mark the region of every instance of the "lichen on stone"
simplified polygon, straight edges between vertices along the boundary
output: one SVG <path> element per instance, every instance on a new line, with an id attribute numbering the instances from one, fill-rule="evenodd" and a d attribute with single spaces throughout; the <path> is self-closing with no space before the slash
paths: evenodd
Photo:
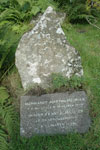
<path id="1" fill-rule="evenodd" d="M 82 76 L 83 74 L 83 70 L 82 68 L 80 55 L 78 53 L 73 47 L 68 44 L 67 40 L 62 28 L 61 29 L 61 24 L 65 17 L 65 15 L 64 14 L 59 16 L 53 9 L 52 7 L 48 7 L 44 14 L 42 15 L 40 19 L 32 30 L 24 34 L 21 39 L 19 43 L 18 47 L 16 51 L 16 65 L 18 69 L 21 79 L 23 87 L 25 90 L 29 87 L 34 85 L 36 83 L 43 88 L 47 88 L 50 85 L 49 82 L 50 75 L 53 73 L 62 73 L 62 75 L 69 78 L 73 75 Z"/>

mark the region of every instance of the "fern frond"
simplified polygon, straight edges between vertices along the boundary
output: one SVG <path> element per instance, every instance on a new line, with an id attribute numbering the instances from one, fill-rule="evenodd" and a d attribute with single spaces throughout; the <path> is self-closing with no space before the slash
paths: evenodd
<path id="1" fill-rule="evenodd" d="M 0 121 L 0 150 L 9 150 L 9 143 L 7 142 L 8 140 L 8 134 L 4 131 L 5 129 L 4 130 L 4 125 L 2 125 L 3 122 L 0 117 L 1 123 Z M 0 110 L 0 115 L 1 117 L 1 109 Z M 1 104 L 0 106 L 1 107 Z"/>
<path id="2" fill-rule="evenodd" d="M 1 89 L 0 92 L 2 96 L 0 99 L 1 100 L 2 97 L 2 101 L 0 101 L 0 120 L 1 120 L 0 123 L 0 150 L 10 150 L 12 146 L 10 146 L 14 144 L 15 141 L 16 143 L 16 137 L 18 133 L 18 115 L 15 111 L 15 109 L 13 105 L 13 101 L 10 97 L 9 99 L 9 95 L 6 89 L 7 88 L 1 87 L 0 88 Z M 6 92 L 6 96 L 3 96 L 3 94 L 5 94 Z"/>
<path id="3" fill-rule="evenodd" d="M 15 122 L 16 124 L 18 120 L 17 119 L 17 114 L 15 112 L 14 107 L 10 104 L 12 103 L 8 104 L 10 103 L 6 103 L 6 105 L 1 105 L 0 113 L 4 124 L 6 129 L 7 129 L 7 133 L 8 132 L 10 136 L 14 136 L 13 135 L 15 128 L 14 130 L 15 127 L 14 126 Z"/>
<path id="4" fill-rule="evenodd" d="M 0 133 L 0 150 L 9 150 L 9 144 L 7 142 L 5 137 L 2 137 L 1 133 Z M 2 132 L 2 131 L 1 131 Z"/>
<path id="5" fill-rule="evenodd" d="M 1 13 L 0 17 L 0 21 L 9 20 L 11 20 L 16 22 L 21 21 L 22 17 L 21 19 L 21 15 L 19 11 L 13 8 L 9 8 L 11 9 L 7 9 Z"/>
<path id="6" fill-rule="evenodd" d="M 30 13 L 35 16 L 36 15 L 38 15 L 36 14 L 40 12 L 40 8 L 36 6 L 33 6 Z"/>

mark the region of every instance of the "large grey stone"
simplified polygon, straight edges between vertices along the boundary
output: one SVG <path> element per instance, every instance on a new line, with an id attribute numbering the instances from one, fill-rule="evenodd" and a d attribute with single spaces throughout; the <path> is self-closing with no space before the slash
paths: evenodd
<path id="1" fill-rule="evenodd" d="M 62 134 L 66 134 L 70 132 L 76 132 L 83 133 L 87 132 L 90 126 L 90 121 L 89 112 L 88 108 L 87 97 L 84 91 L 77 91 L 79 92 L 67 93 L 69 92 L 63 93 L 47 94 L 40 96 L 25 96 L 21 97 L 20 117 L 20 134 L 23 136 L 30 137 L 34 135 L 47 135 Z"/>
<path id="2" fill-rule="evenodd" d="M 83 70 L 81 64 L 81 59 L 78 53 L 74 48 L 69 45 L 66 39 L 66 37 L 61 27 L 61 24 L 64 19 L 65 16 L 60 14 L 59 15 L 54 11 L 52 7 L 48 7 L 44 14 L 43 15 L 40 19 L 40 20 L 31 31 L 28 32 L 23 35 L 19 43 L 18 47 L 16 51 L 16 65 L 18 69 L 21 78 L 22 84 L 25 90 L 34 85 L 37 84 L 43 88 L 46 88 L 51 85 L 49 84 L 50 80 L 50 75 L 53 73 L 60 73 L 64 76 L 68 77 L 69 78 L 73 75 L 82 76 L 83 74 Z"/>

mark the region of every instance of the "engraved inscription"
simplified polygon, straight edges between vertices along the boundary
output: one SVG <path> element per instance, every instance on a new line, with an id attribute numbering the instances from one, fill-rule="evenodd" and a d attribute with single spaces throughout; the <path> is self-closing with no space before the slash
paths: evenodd
<path id="1" fill-rule="evenodd" d="M 43 95 L 39 97 L 33 96 L 25 96 L 21 98 L 21 108 L 20 112 L 21 120 L 21 125 L 20 129 L 21 135 L 26 135 L 30 137 L 31 136 L 37 134 L 57 134 L 57 133 L 61 134 L 65 134 L 68 132 L 73 131 L 84 132 L 88 129 L 90 124 L 90 120 L 88 111 L 87 98 L 85 92 L 74 92 L 73 94 L 69 94 L 68 92 L 66 93 L 61 93 L 49 94 Z"/>

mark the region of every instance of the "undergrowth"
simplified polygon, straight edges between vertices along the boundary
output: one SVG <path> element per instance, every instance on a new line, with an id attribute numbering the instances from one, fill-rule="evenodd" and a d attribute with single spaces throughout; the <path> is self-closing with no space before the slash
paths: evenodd
<path id="1" fill-rule="evenodd" d="M 13 100 L 14 99 L 10 98 L 10 96 L 6 88 L 4 87 L 0 87 L 0 150 L 9 150 L 13 149 L 12 147 L 14 143 L 17 139 L 18 129 L 18 115 L 15 111 L 13 104 Z"/>
<path id="2" fill-rule="evenodd" d="M 76 23 L 80 23 L 83 24 L 88 23 L 86 18 L 87 18 L 93 22 L 96 21 L 94 20 L 100 18 L 100 1 L 98 0 L 80 0 L 82 1 L 78 0 L 53 0 L 59 3 L 58 4 L 59 8 L 66 12 L 68 21 L 74 24 Z"/>
<path id="3" fill-rule="evenodd" d="M 21 85 L 14 82 L 19 78 L 13 74 L 10 77 L 9 70 L 12 70 L 11 66 L 13 66 L 14 62 L 14 56 L 17 45 L 20 39 L 24 32 L 28 31 L 32 26 L 29 25 L 30 20 L 40 12 L 44 11 L 48 5 L 53 5 L 53 1 L 39 0 L 35 0 L 33 1 L 29 0 L 25 1 L 21 0 L 1 0 L 0 3 L 0 80 L 8 79 L 5 84 L 2 82 L 9 90 L 9 92 L 4 86 L 0 86 L 0 150 L 62 150 L 100 150 L 100 32 L 95 28 L 86 24 L 82 25 L 76 24 L 77 25 L 66 24 L 66 22 L 63 26 L 64 31 L 69 42 L 79 51 L 82 58 L 82 63 L 84 71 L 84 78 L 80 78 L 74 77 L 70 80 L 66 79 L 60 75 L 54 74 L 52 76 L 53 89 L 72 86 L 70 87 L 77 89 L 83 88 L 87 93 L 90 106 L 90 110 L 91 122 L 92 122 L 91 127 L 87 133 L 83 134 L 74 133 L 68 134 L 64 136 L 60 135 L 54 136 L 36 136 L 29 139 L 21 137 L 19 133 L 20 124 L 19 119 L 19 113 L 15 106 L 16 96 L 18 94 L 17 90 L 21 91 Z M 76 4 L 77 9 L 78 11 L 82 8 Z M 6 71 L 8 73 L 6 77 L 5 75 Z M 69 7 L 70 11 L 73 9 Z M 98 14 L 95 12 L 95 16 Z M 94 15 L 94 11 L 93 13 L 90 14 Z M 59 2 L 56 4 L 59 5 Z M 16 90 L 17 85 L 18 89 Z M 97 24 L 100 25 L 100 23 Z"/>

